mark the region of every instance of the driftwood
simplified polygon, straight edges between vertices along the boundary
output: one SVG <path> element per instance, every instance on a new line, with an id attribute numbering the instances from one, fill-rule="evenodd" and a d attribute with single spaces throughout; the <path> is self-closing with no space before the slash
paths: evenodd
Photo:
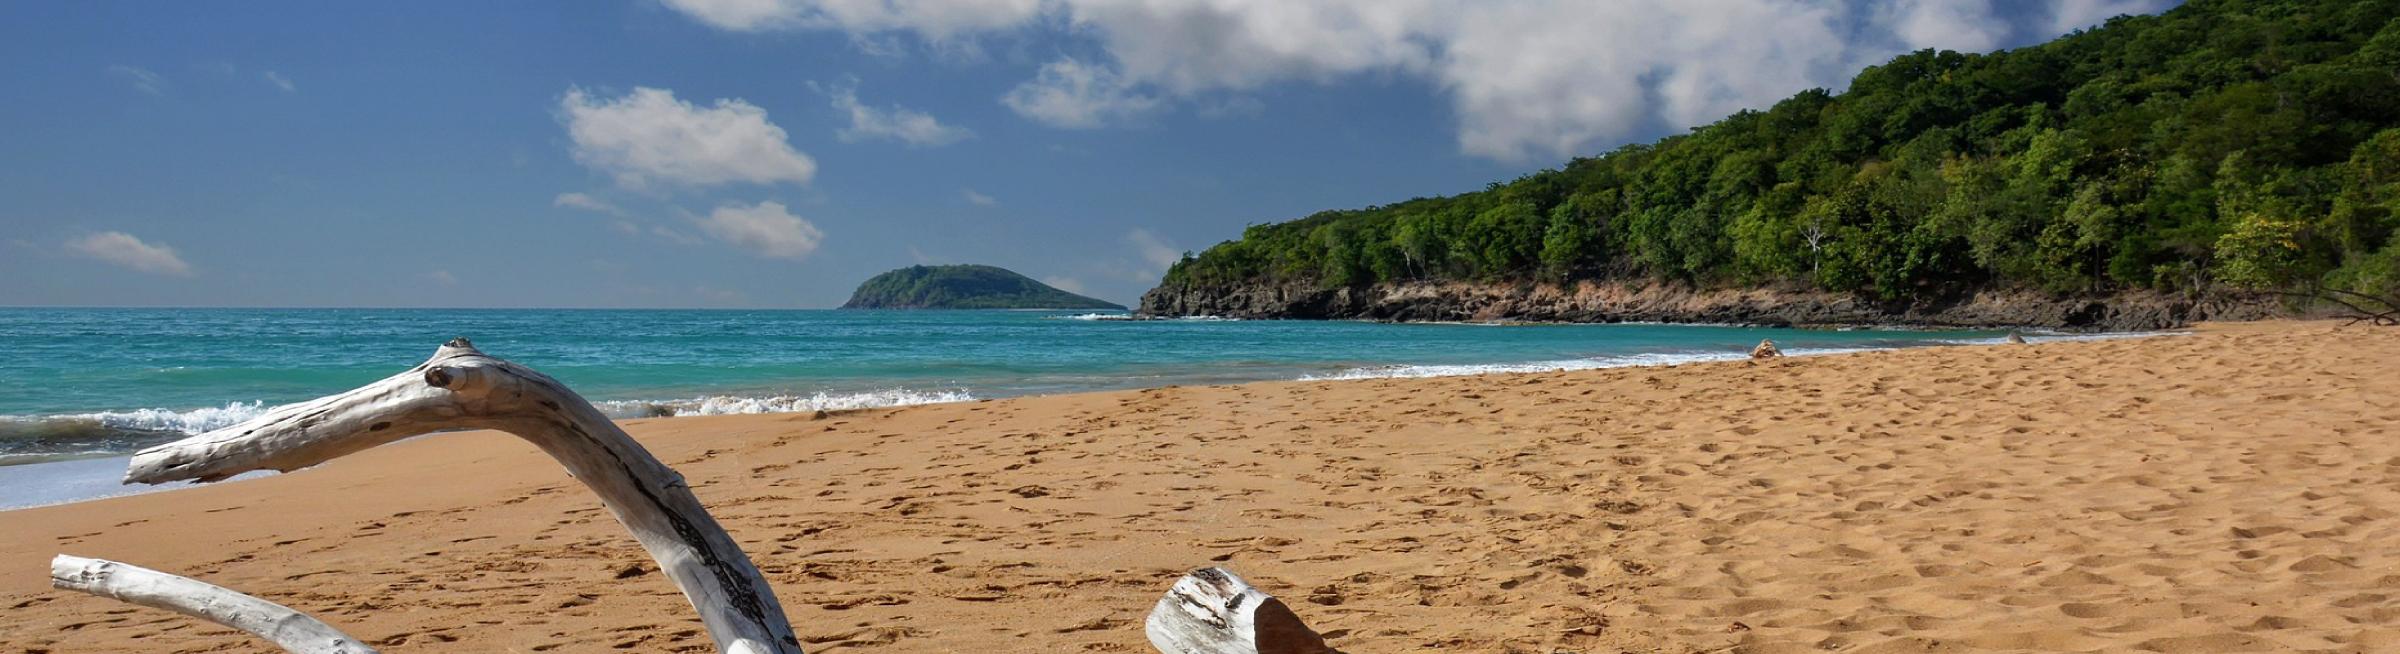
<path id="1" fill-rule="evenodd" d="M 1778 347 L 1769 339 L 1763 339 L 1748 355 L 1753 359 L 1764 359 L 1775 358 L 1784 356 Z"/>
<path id="2" fill-rule="evenodd" d="M 1294 614 L 1284 603 L 1250 586 L 1247 582 L 1224 568 L 1199 569 L 1180 579 L 1156 605 L 1144 625 L 1151 644 L 1165 654 L 1331 654 L 1336 652 Z"/>
<path id="3" fill-rule="evenodd" d="M 685 594 L 721 651 L 736 654 L 800 654 L 801 647 L 766 579 L 692 494 L 682 477 L 650 454 L 596 408 L 563 385 L 531 369 L 482 354 L 463 337 L 440 347 L 431 359 L 413 369 L 348 392 L 278 408 L 250 421 L 141 451 L 132 460 L 125 481 L 153 484 L 182 480 L 215 481 L 253 470 L 290 471 L 417 435 L 446 430 L 491 429 L 515 434 L 542 449 L 598 495 Z"/>
<path id="4" fill-rule="evenodd" d="M 681 477 L 650 454 L 588 402 L 558 382 L 528 368 L 485 355 L 462 337 L 442 346 L 431 359 L 411 370 L 348 392 L 275 409 L 250 421 L 141 451 L 131 460 L 125 482 L 153 484 L 184 480 L 216 481 L 254 470 L 291 471 L 417 435 L 447 430 L 488 429 L 512 433 L 535 444 L 596 493 L 684 592 L 722 652 L 730 654 L 801 654 L 800 646 L 764 576 L 700 504 Z M 1165 654 L 1339 654 L 1283 604 L 1223 568 L 1206 568 L 1182 577 L 1155 606 L 1144 626 L 1151 643 Z M 124 564 L 62 555 L 53 561 L 54 586 L 183 613 L 254 633 L 298 654 L 376 654 L 373 650 L 319 621 L 282 606 L 205 583 Z"/>
<path id="5" fill-rule="evenodd" d="M 244 631 L 272 642 L 293 654 L 377 654 L 375 650 L 328 625 L 288 607 L 200 581 L 118 562 L 60 555 L 51 562 L 51 582 L 54 587 L 180 613 Z"/>

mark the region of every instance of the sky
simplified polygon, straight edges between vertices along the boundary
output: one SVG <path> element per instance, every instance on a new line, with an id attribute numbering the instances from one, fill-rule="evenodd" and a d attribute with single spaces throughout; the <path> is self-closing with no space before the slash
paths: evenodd
<path id="1" fill-rule="evenodd" d="M 0 305 L 72 306 L 829 308 L 874 273 L 914 264 L 997 264 L 1076 292 L 1131 305 L 1180 254 L 1238 237 L 1244 226 L 1479 188 L 1629 143 L 1650 141 L 1814 87 L 1839 89 L 1861 68 L 1922 47 L 1977 52 L 2033 44 L 2125 14 L 2162 12 L 2175 0 L 598 0 L 193 3 L 0 0 L 0 272 Z"/>

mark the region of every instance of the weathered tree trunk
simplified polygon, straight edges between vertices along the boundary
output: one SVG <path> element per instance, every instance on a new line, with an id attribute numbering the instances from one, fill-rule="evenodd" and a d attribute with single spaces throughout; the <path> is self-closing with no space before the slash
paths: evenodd
<path id="1" fill-rule="evenodd" d="M 531 369 L 482 354 L 462 337 L 442 346 L 429 361 L 406 372 L 345 393 L 278 408 L 251 421 L 138 452 L 130 464 L 125 481 L 153 484 L 180 480 L 215 481 L 253 470 L 290 471 L 413 436 L 446 430 L 493 429 L 520 436 L 545 451 L 594 492 L 656 560 L 694 606 L 721 651 L 738 654 L 799 654 L 802 649 L 767 581 L 741 549 L 700 504 L 680 475 L 656 459 L 596 408 L 563 385 Z"/>
<path id="2" fill-rule="evenodd" d="M 81 592 L 138 605 L 169 610 L 247 632 L 267 640 L 294 654 L 377 654 L 375 650 L 328 625 L 288 607 L 200 581 L 118 562 L 60 555 L 51 562 L 51 583 L 56 588 Z"/>
<path id="3" fill-rule="evenodd" d="M 1334 652 L 1282 602 L 1254 588 L 1228 570 L 1213 567 L 1197 570 L 1179 580 L 1156 605 L 1145 623 L 1146 633 L 1153 646 L 1166 654 L 1321 654 Z"/>

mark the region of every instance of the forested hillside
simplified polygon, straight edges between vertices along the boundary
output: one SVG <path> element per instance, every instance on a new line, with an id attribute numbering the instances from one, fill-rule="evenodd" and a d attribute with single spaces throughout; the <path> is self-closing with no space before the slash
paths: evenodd
<path id="1" fill-rule="evenodd" d="M 2400 246 L 2393 237 L 2400 192 L 2400 3 L 2323 0 L 2196 0 L 2159 16 L 2127 17 L 2038 46 L 1984 55 L 1922 50 L 1863 71 L 1839 94 L 1816 89 L 1652 144 L 1633 145 L 1466 194 L 1318 214 L 1289 222 L 1257 225 L 1170 268 L 1155 295 L 1193 294 L 1251 284 L 1335 288 L 1415 282 L 1669 281 L 1705 288 L 1770 286 L 1850 293 L 1879 302 L 1929 302 L 1996 287 L 2068 295 L 2132 290 L 2191 291 L 2218 285 L 2274 286 L 2321 280 L 2344 288 L 2389 290 L 2400 278 Z"/>

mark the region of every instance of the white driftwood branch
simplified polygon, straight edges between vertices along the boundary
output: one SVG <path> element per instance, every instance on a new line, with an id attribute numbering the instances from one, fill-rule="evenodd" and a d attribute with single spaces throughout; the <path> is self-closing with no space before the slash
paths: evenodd
<path id="1" fill-rule="evenodd" d="M 1166 654 L 1318 654 L 1335 652 L 1282 602 L 1258 590 L 1228 570 L 1212 567 L 1195 571 L 1180 579 L 1156 605 L 1144 625 L 1151 645 Z"/>
<path id="2" fill-rule="evenodd" d="M 562 384 L 528 368 L 480 353 L 463 337 L 442 346 L 429 361 L 405 372 L 348 392 L 277 408 L 251 421 L 141 451 L 131 461 L 125 481 L 153 484 L 180 480 L 215 481 L 253 470 L 290 471 L 416 435 L 448 430 L 493 429 L 523 437 L 550 455 L 596 494 L 653 557 L 699 613 L 720 651 L 736 654 L 800 654 L 801 647 L 764 576 L 693 495 L 681 476 L 651 455 L 596 408 Z"/>
<path id="3" fill-rule="evenodd" d="M 294 609 L 204 582 L 123 563 L 58 554 L 51 563 L 51 584 L 56 587 L 138 605 L 169 610 L 247 632 L 272 642 L 293 654 L 377 654 L 374 650 L 338 630 Z"/>

